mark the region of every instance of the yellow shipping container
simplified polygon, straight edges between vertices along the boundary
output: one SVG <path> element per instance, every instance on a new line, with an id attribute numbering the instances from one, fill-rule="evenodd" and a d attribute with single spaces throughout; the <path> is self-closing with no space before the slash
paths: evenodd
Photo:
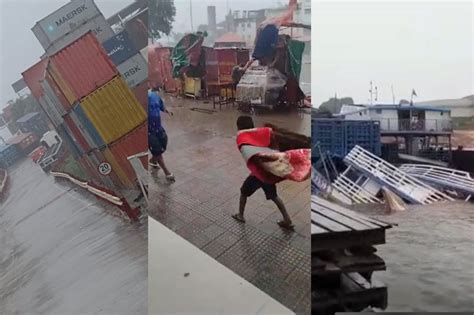
<path id="1" fill-rule="evenodd" d="M 199 96 L 199 93 L 201 89 L 201 79 L 197 78 L 193 78 L 187 77 L 185 79 L 185 94 L 188 94 L 194 96 Z"/>
<path id="2" fill-rule="evenodd" d="M 81 100 L 81 104 L 82 108 L 89 119 L 93 124 L 104 141 L 108 144 L 122 137 L 145 121 L 147 117 L 147 114 L 125 82 L 121 77 L 119 75 Z"/>

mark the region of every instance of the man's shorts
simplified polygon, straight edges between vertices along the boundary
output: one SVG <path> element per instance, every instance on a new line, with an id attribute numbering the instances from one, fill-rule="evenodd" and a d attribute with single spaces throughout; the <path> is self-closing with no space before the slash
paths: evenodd
<path id="1" fill-rule="evenodd" d="M 241 194 L 247 197 L 250 197 L 256 191 L 260 188 L 262 188 L 265 194 L 267 200 L 275 199 L 277 197 L 277 193 L 276 184 L 271 184 L 265 183 L 260 180 L 256 177 L 250 174 L 244 182 L 241 188 Z"/>
<path id="2" fill-rule="evenodd" d="M 160 128 L 158 131 L 150 133 L 148 136 L 148 146 L 150 151 L 154 156 L 163 154 L 166 151 L 168 140 L 167 134 L 163 128 Z"/>

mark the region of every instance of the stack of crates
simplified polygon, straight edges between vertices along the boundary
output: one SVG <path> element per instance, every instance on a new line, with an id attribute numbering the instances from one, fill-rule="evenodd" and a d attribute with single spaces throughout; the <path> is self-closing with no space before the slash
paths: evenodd
<path id="1" fill-rule="evenodd" d="M 380 131 L 380 125 L 379 121 L 367 120 L 349 120 L 325 118 L 312 118 L 312 140 L 313 146 L 312 155 L 313 161 L 318 160 L 320 156 L 320 151 L 315 147 L 318 142 L 322 153 L 342 158 L 354 147 L 358 145 L 380 157 L 381 152 Z"/>

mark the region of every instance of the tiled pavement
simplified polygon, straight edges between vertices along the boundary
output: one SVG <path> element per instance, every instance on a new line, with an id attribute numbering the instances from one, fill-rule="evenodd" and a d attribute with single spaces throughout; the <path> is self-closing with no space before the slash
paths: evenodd
<path id="1" fill-rule="evenodd" d="M 286 205 L 295 225 L 295 232 L 285 232 L 275 223 L 282 218 L 277 208 L 271 201 L 265 200 L 264 193 L 260 190 L 248 199 L 245 215 L 247 222 L 243 224 L 235 221 L 230 215 L 238 211 L 240 186 L 249 173 L 235 145 L 235 120 L 238 114 L 236 110 L 228 108 L 209 114 L 189 110 L 192 106 L 199 107 L 211 106 L 200 102 L 178 101 L 169 107 L 176 113 L 172 118 L 163 117 L 164 125 L 169 137 L 169 147 L 164 157 L 169 169 L 176 175 L 176 182 L 172 184 L 165 182 L 162 172 L 152 176 L 150 187 L 150 204 L 149 215 L 156 219 L 229 268 L 292 310 L 300 314 L 310 314 L 310 182 L 296 183 L 286 181 L 278 184 L 278 193 Z M 256 119 L 257 125 L 266 121 L 266 117 L 261 116 Z"/>

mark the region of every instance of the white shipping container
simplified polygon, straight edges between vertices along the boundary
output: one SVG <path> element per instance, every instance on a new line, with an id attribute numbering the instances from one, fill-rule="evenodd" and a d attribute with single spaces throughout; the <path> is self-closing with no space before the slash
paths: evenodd
<path id="1" fill-rule="evenodd" d="M 140 52 L 145 59 L 148 64 L 148 47 L 144 47 Z"/>
<path id="2" fill-rule="evenodd" d="M 32 29 L 33 32 L 45 50 L 54 42 L 78 27 L 101 13 L 93 0 L 71 0 L 70 2 L 60 8 L 39 21 L 35 25 Z"/>
<path id="3" fill-rule="evenodd" d="M 111 27 L 103 15 L 101 13 L 86 23 L 81 25 L 54 42 L 47 48 L 45 48 L 47 56 L 51 56 L 73 42 L 88 32 L 92 31 L 99 41 L 101 43 L 102 43 L 114 35 L 113 31 Z"/>
<path id="4" fill-rule="evenodd" d="M 120 73 L 122 77 L 127 83 L 130 87 L 134 87 L 146 80 L 148 76 L 148 65 L 141 53 L 138 53 L 123 63 L 116 67 Z"/>

